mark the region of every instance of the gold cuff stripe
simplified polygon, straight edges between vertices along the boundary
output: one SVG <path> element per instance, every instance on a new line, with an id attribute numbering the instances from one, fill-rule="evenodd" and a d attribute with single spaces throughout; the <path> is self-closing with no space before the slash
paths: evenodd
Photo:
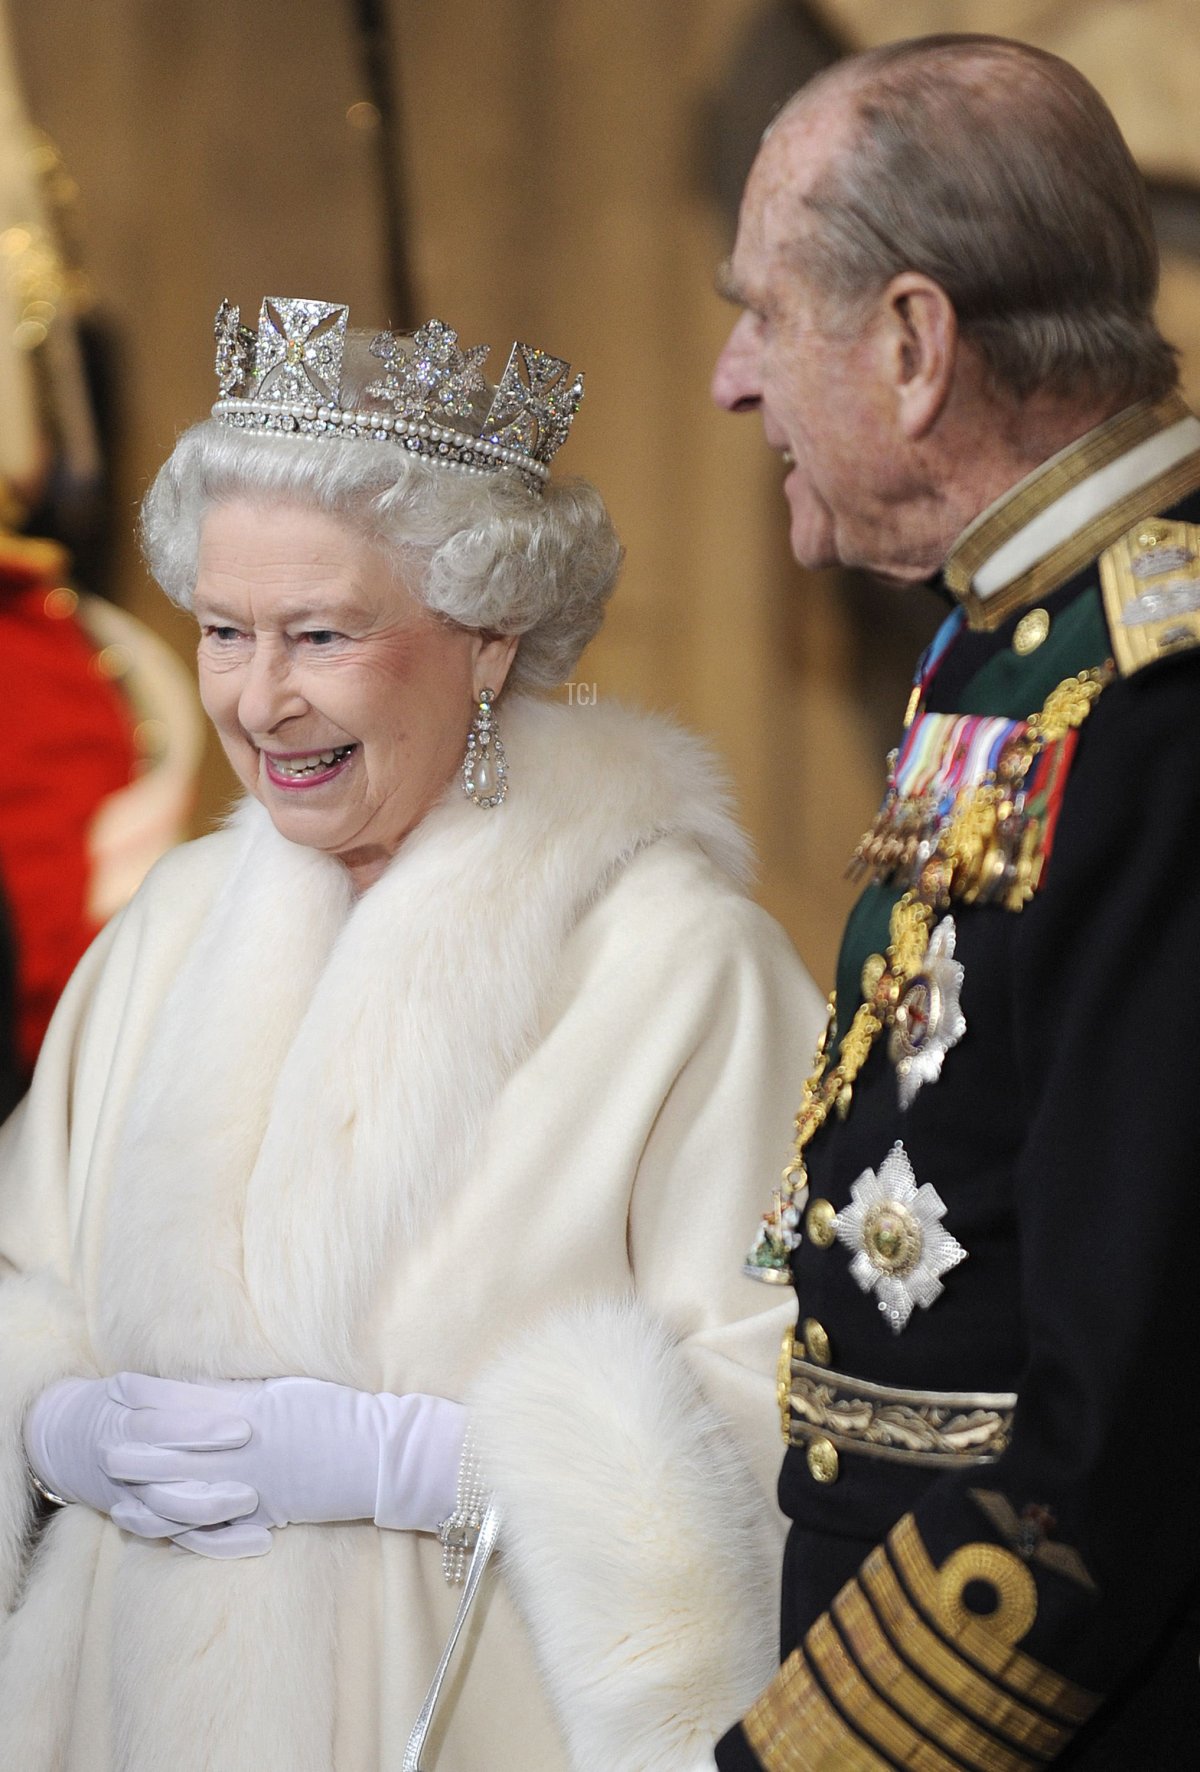
<path id="1" fill-rule="evenodd" d="M 1035 1756 L 1050 1758 L 1064 1747 L 1074 1731 L 1060 1727 L 999 1688 L 967 1664 L 925 1622 L 911 1604 L 882 1548 L 870 1554 L 861 1573 L 861 1580 L 885 1631 L 902 1655 L 947 1696 L 989 1728 L 1008 1736 Z"/>
<path id="2" fill-rule="evenodd" d="M 766 1772 L 893 1772 L 892 1762 L 879 1757 L 866 1743 L 853 1734 L 831 1704 L 808 1665 L 802 1648 L 790 1655 L 777 1676 L 742 1721 L 743 1733 Z"/>
<path id="3" fill-rule="evenodd" d="M 1157 402 L 1143 401 L 1119 413 L 1065 451 L 1060 459 L 1016 489 L 993 513 L 972 526 L 951 551 L 945 566 L 946 584 L 956 596 L 965 596 L 981 566 L 1018 532 L 1061 497 L 1135 447 L 1190 415 L 1184 398 L 1173 392 Z"/>
<path id="4" fill-rule="evenodd" d="M 1000 1640 L 982 1623 L 964 1625 L 955 1635 L 953 1647 L 1004 1686 L 1071 1725 L 1079 1726 L 1094 1712 L 1101 1699 Z M 900 1576 L 929 1623 L 936 1625 L 939 1614 L 938 1574 L 929 1557 L 912 1516 L 906 1514 L 888 1536 L 888 1546 Z"/>
<path id="5" fill-rule="evenodd" d="M 896 1709 L 976 1772 L 1026 1772 L 1049 1754 L 1028 1758 L 1013 1746 L 977 1726 L 907 1665 L 890 1642 L 861 1587 L 851 1581 L 833 1602 L 833 1612 L 850 1652 L 868 1679 Z"/>
<path id="6" fill-rule="evenodd" d="M 814 1623 L 804 1642 L 811 1662 L 834 1702 L 858 1731 L 869 1736 L 882 1751 L 892 1756 L 901 1766 L 923 1772 L 964 1772 L 963 1762 L 942 1750 L 914 1727 L 889 1703 L 879 1696 L 847 1651 L 828 1612 Z"/>
<path id="7" fill-rule="evenodd" d="M 984 601 L 970 590 L 959 596 L 967 611 L 968 626 L 977 631 L 995 631 L 1015 610 L 1034 603 L 1052 594 L 1136 523 L 1177 502 L 1200 486 L 1200 452 L 1191 454 L 1153 480 L 1129 494 L 1085 526 L 1000 591 Z"/>

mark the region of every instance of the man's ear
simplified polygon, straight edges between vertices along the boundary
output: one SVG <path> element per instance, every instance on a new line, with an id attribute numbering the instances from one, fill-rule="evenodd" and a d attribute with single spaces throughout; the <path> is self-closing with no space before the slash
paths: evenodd
<path id="1" fill-rule="evenodd" d="M 892 279 L 882 295 L 884 348 L 887 354 L 887 368 L 895 398 L 898 423 L 904 435 L 912 441 L 920 440 L 933 428 L 949 396 L 953 383 L 958 347 L 958 320 L 951 300 L 939 284 L 918 272 L 903 272 Z"/>

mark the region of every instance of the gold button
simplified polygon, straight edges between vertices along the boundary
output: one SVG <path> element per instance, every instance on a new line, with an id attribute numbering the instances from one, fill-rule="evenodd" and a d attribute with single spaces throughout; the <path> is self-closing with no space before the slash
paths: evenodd
<path id="1" fill-rule="evenodd" d="M 1037 650 L 1046 639 L 1050 631 L 1051 621 L 1048 612 L 1043 608 L 1038 607 L 1028 611 L 1018 622 L 1014 631 L 1012 643 L 1013 649 L 1019 656 L 1025 656 Z"/>
<path id="2" fill-rule="evenodd" d="M 837 1215 L 833 1206 L 827 1199 L 819 1198 L 811 1202 L 806 1212 L 805 1225 L 808 1238 L 817 1248 L 829 1248 L 836 1240 L 835 1220 Z"/>
<path id="3" fill-rule="evenodd" d="M 809 1318 L 804 1321 L 802 1329 L 802 1338 L 808 1359 L 819 1366 L 828 1367 L 831 1361 L 831 1348 L 828 1334 L 823 1325 L 815 1319 Z"/>
<path id="4" fill-rule="evenodd" d="M 809 1443 L 806 1454 L 806 1461 L 811 1475 L 817 1483 L 832 1484 L 838 1478 L 840 1461 L 837 1450 L 828 1439 L 818 1438 Z"/>

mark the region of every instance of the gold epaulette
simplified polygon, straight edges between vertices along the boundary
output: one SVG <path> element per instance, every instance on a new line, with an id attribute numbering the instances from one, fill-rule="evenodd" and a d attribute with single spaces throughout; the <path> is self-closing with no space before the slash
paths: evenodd
<path id="1" fill-rule="evenodd" d="M 1156 518 L 1139 522 L 1100 556 L 1100 574 L 1104 606 L 1116 664 L 1121 676 L 1127 676 L 1155 660 L 1200 646 L 1200 526 Z"/>

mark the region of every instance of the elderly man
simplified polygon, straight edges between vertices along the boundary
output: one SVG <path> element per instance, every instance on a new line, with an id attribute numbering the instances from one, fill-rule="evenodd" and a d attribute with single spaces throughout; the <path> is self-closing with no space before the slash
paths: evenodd
<path id="1" fill-rule="evenodd" d="M 716 1750 L 725 1772 L 876 1768 L 1179 1767 L 1200 1757 L 1200 1406 L 1197 1402 L 1200 1101 L 1191 977 L 1200 955 L 1200 425 L 1178 398 L 1174 357 L 1151 317 L 1158 271 L 1144 189 L 1111 116 L 1089 84 L 1059 59 L 997 38 L 955 37 L 896 44 L 838 65 L 794 98 L 768 133 L 747 184 L 726 292 L 742 309 L 714 374 L 714 398 L 728 411 L 756 411 L 785 465 L 793 551 L 804 566 L 862 566 L 902 587 L 935 577 L 953 611 L 920 664 L 880 816 L 858 852 L 868 882 L 844 934 L 829 1028 L 798 1109 L 795 1154 L 750 1258 L 756 1274 L 795 1285 L 799 1321 L 781 1356 L 782 1504 L 792 1520 L 784 1571 L 781 1672 Z"/>

